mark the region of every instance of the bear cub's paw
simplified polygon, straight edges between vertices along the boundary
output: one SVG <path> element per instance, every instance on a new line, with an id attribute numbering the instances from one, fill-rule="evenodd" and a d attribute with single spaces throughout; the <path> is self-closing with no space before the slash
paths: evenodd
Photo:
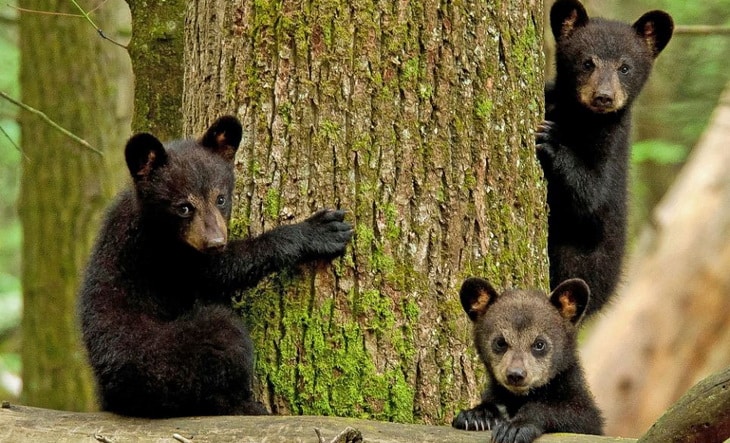
<path id="1" fill-rule="evenodd" d="M 345 210 L 323 209 L 318 211 L 307 219 L 299 224 L 302 237 L 302 254 L 304 260 L 325 259 L 332 259 L 342 255 L 353 234 L 353 230 L 352 225 L 344 221 Z"/>
<path id="2" fill-rule="evenodd" d="M 471 409 L 467 410 L 461 410 L 452 422 L 452 427 L 469 431 L 484 431 L 494 429 L 496 424 L 500 416 L 498 412 L 489 407 L 482 404 Z"/>
<path id="3" fill-rule="evenodd" d="M 558 142 L 558 129 L 556 123 L 551 121 L 545 120 L 538 127 L 536 133 L 536 150 L 538 158 L 543 163 L 553 158 L 557 150 Z"/>
<path id="4" fill-rule="evenodd" d="M 544 433 L 535 425 L 530 423 L 522 423 L 518 420 L 509 420 L 507 421 L 500 421 L 495 424 L 492 433 L 492 443 L 531 443 Z"/>

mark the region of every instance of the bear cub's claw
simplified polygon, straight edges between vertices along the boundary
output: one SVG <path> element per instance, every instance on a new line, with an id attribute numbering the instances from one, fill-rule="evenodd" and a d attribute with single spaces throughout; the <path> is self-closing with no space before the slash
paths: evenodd
<path id="1" fill-rule="evenodd" d="M 344 221 L 345 210 L 323 209 L 318 211 L 301 223 L 303 238 L 303 253 L 304 259 L 310 260 L 317 259 L 332 259 L 342 255 L 353 234 L 353 228 L 351 224 Z"/>
<path id="2" fill-rule="evenodd" d="M 485 431 L 494 429 L 497 422 L 497 418 L 491 410 L 481 405 L 468 410 L 461 410 L 452 422 L 452 427 L 469 431 Z"/>
<path id="3" fill-rule="evenodd" d="M 544 433 L 534 424 L 523 424 L 521 425 L 512 421 L 500 421 L 496 423 L 492 433 L 492 443 L 531 443 Z"/>
<path id="4" fill-rule="evenodd" d="M 553 121 L 544 120 L 538 127 L 536 133 L 536 150 L 538 158 L 543 163 L 555 156 L 556 146 L 558 138 L 557 135 L 557 126 Z"/>
<path id="5" fill-rule="evenodd" d="M 538 126 L 536 133 L 536 145 L 538 152 L 545 149 L 550 149 L 556 140 L 557 125 L 551 121 L 546 120 L 541 122 Z"/>

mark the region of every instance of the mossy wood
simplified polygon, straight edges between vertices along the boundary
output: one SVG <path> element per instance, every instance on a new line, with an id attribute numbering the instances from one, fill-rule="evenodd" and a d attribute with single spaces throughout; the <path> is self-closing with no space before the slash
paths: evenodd
<path id="1" fill-rule="evenodd" d="M 449 423 L 457 409 L 477 403 L 484 379 L 472 348 L 470 326 L 457 298 L 458 286 L 466 276 L 481 275 L 500 285 L 547 288 L 544 186 L 534 152 L 534 130 L 543 113 L 542 5 L 531 1 L 446 3 L 435 1 L 416 2 L 326 1 L 231 2 L 220 0 L 191 2 L 186 19 L 184 117 L 186 134 L 197 133 L 221 113 L 236 113 L 244 122 L 244 139 L 237 155 L 238 197 L 232 228 L 235 235 L 255 235 L 270 227 L 302 219 L 321 207 L 345 207 L 357 233 L 345 257 L 332 264 L 270 279 L 243 296 L 241 307 L 257 346 L 258 395 L 274 412 L 349 416 L 404 422 Z"/>
<path id="2" fill-rule="evenodd" d="M 99 156 L 62 134 L 35 115 L 25 112 L 20 115 L 23 154 L 19 209 L 23 230 L 22 255 L 23 317 L 22 321 L 23 401 L 32 405 L 72 410 L 87 410 L 94 407 L 93 383 L 78 339 L 76 309 L 78 278 L 81 274 L 105 207 L 122 182 L 121 148 L 127 135 L 131 116 L 123 104 L 131 102 L 124 87 L 131 84 L 131 72 L 126 51 L 100 38 L 94 29 L 84 20 L 47 14 L 21 13 L 20 17 L 21 81 L 23 102 L 44 112 L 54 121 L 106 154 Z M 111 1 L 95 14 L 95 20 L 113 38 L 120 39 L 117 12 L 124 3 Z M 72 3 L 64 1 L 25 1 L 21 6 L 32 10 L 77 13 Z"/>
<path id="3" fill-rule="evenodd" d="M 22 443 L 133 442 L 177 443 L 185 440 L 197 443 L 225 443 L 293 442 L 316 443 L 320 441 L 314 429 L 318 429 L 324 442 L 345 443 L 349 440 L 335 440 L 348 426 L 357 429 L 362 435 L 364 443 L 439 443 L 443 442 L 462 443 L 482 443 L 489 440 L 489 432 L 468 432 L 445 426 L 434 426 L 380 422 L 348 418 L 301 416 L 254 417 L 250 416 L 194 417 L 158 420 L 126 418 L 107 413 L 75 413 L 17 406 L 0 409 L 0 441 Z M 540 437 L 538 443 L 635 443 L 635 439 L 567 434 L 557 434 Z"/>
<path id="4" fill-rule="evenodd" d="M 183 70 L 184 18 L 187 2 L 182 0 L 157 0 L 149 1 L 127 0 L 132 16 L 132 24 L 133 34 L 128 46 L 135 76 L 134 113 L 132 124 L 134 132 L 151 132 L 162 140 L 170 140 L 179 138 L 182 131 L 182 117 L 181 110 L 183 83 Z"/>
<path id="5" fill-rule="evenodd" d="M 666 442 L 681 443 L 721 443 L 730 438 L 730 366 L 724 370 L 706 378 L 694 386 L 673 405 L 662 416 L 649 430 L 646 434 L 639 439 L 639 443 L 662 443 Z"/>

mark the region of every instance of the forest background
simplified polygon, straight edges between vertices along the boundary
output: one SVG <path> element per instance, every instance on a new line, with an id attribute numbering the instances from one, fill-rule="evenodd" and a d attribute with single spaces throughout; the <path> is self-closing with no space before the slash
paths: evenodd
<path id="1" fill-rule="evenodd" d="M 631 243 L 635 245 L 645 225 L 651 221 L 652 211 L 670 186 L 702 134 L 718 101 L 730 78 L 726 63 L 730 56 L 730 34 L 677 34 L 658 60 L 650 80 L 635 107 L 632 158 Z M 8 101 L 0 99 L 0 240 L 0 398 L 24 401 L 21 389 L 21 317 L 23 296 L 22 279 L 22 226 L 17 210 L 22 171 L 33 161 L 25 156 L 18 123 L 19 108 Z M 663 9 L 670 12 L 678 25 L 730 26 L 730 0 L 711 0 L 697 4 L 680 0 L 602 1 L 585 1 L 591 14 L 631 22 L 648 9 Z M 13 2 L 0 8 L 0 90 L 15 98 L 21 98 L 19 65 L 22 45 L 18 27 L 20 13 Z M 117 100 L 110 111 L 118 125 L 116 129 L 122 140 L 128 135 L 131 118 L 132 85 L 121 83 L 115 92 Z M 114 29 L 106 28 L 107 34 L 123 41 L 129 38 L 131 27 L 123 2 L 109 1 L 100 7 L 112 17 L 105 22 L 118 24 Z M 112 47 L 100 38 L 97 43 L 102 51 Z M 545 36 L 546 54 L 550 53 L 551 36 Z M 77 18 L 67 18 L 78 26 L 89 26 Z M 546 77 L 551 77 L 551 65 L 548 57 Z M 45 73 L 38 73 L 38 82 L 44 81 Z"/>

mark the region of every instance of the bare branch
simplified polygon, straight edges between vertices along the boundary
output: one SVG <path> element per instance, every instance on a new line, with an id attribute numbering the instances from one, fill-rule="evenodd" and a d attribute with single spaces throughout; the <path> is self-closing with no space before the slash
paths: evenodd
<path id="1" fill-rule="evenodd" d="M 8 6 L 18 11 L 17 12 L 65 17 L 84 18 L 92 25 L 100 36 L 102 38 L 121 48 L 127 49 L 126 46 L 110 38 L 94 23 L 89 14 L 101 8 L 108 0 L 104 0 L 88 12 L 85 11 L 75 0 L 71 0 L 72 2 L 81 13 L 82 14 L 76 14 L 37 10 L 27 9 L 8 4 L 6 5 Z"/>
<path id="2" fill-rule="evenodd" d="M 31 9 L 23 8 L 10 4 L 5 5 L 13 9 L 18 12 L 25 13 L 30 13 L 34 14 L 47 15 L 69 17 L 81 18 L 85 16 L 81 14 L 76 14 L 56 12 L 51 11 L 35 10 Z M 96 11 L 106 4 L 108 0 L 103 0 L 97 5 L 93 8 L 88 11 L 90 13 Z"/>
<path id="3" fill-rule="evenodd" d="M 46 15 L 66 17 L 77 17 L 75 18 L 83 17 L 82 15 L 78 14 L 65 13 L 48 11 L 28 9 L 9 4 L 5 5 L 19 12 L 24 13 L 29 13 L 42 15 Z"/>
<path id="4" fill-rule="evenodd" d="M 22 149 L 18 146 L 1 125 L 0 127 L 0 131 L 16 149 L 17 150 L 21 153 L 26 160 L 29 160 L 28 156 L 24 153 Z"/>
<path id="5" fill-rule="evenodd" d="M 88 13 L 75 1 L 77 0 L 71 0 L 72 2 L 79 10 L 83 15 L 83 16 L 96 30 L 99 35 L 104 39 L 122 48 L 127 49 L 127 47 L 121 44 L 106 36 L 104 32 L 98 27 L 90 17 Z"/>
<path id="6" fill-rule="evenodd" d="M 91 146 L 88 142 L 84 140 L 62 127 L 51 119 L 43 112 L 10 97 L 7 93 L 0 91 L 0 96 L 19 107 L 38 116 L 55 129 L 78 143 L 88 149 L 100 156 L 104 156 L 103 152 Z"/>

